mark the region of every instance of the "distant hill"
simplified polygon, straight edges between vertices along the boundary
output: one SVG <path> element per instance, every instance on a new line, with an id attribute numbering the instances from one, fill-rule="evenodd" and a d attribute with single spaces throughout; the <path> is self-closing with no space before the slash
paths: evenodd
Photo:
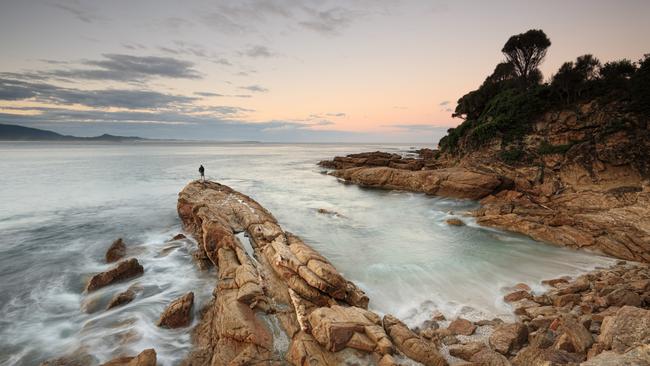
<path id="1" fill-rule="evenodd" d="M 64 135 L 51 131 L 15 125 L 0 124 L 0 141 L 110 141 L 115 142 L 145 140 L 144 138 L 129 136 L 117 136 L 108 134 L 104 134 L 100 136 L 90 137 L 79 137 L 67 135 Z"/>

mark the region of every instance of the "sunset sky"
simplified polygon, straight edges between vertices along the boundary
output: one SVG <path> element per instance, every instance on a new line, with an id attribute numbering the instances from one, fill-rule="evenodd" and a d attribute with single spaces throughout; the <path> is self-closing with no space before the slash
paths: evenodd
<path id="1" fill-rule="evenodd" d="M 626 58 L 636 61 L 650 51 L 650 1 L 387 1 L 373 0 L 341 1 L 125 1 L 1 0 L 0 7 L 0 122 L 48 129 L 67 134 L 86 136 L 106 133 L 157 138 L 185 138 L 189 139 L 334 142 L 436 142 L 448 128 L 462 121 L 450 118 L 457 99 L 468 91 L 475 89 L 503 58 L 500 50 L 509 36 L 534 28 L 544 29 L 552 43 L 542 70 L 546 79 L 564 62 L 590 52 L 603 61 Z"/>

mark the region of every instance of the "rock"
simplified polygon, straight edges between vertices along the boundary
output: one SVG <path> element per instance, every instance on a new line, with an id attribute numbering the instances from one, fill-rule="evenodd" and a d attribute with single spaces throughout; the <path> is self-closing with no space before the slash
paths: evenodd
<path id="1" fill-rule="evenodd" d="M 459 339 L 454 335 L 444 335 L 441 341 L 444 345 L 454 345 L 460 343 Z"/>
<path id="2" fill-rule="evenodd" d="M 622 354 L 611 351 L 605 351 L 581 364 L 581 366 L 650 366 L 650 344 L 645 344 L 631 349 L 628 351 Z"/>
<path id="3" fill-rule="evenodd" d="M 46 361 L 40 364 L 40 366 L 88 366 L 97 364 L 97 360 L 92 356 L 87 353 L 85 349 L 81 348 L 72 353 L 67 355 Z"/>
<path id="4" fill-rule="evenodd" d="M 488 347 L 484 343 L 480 342 L 471 342 L 466 344 L 458 344 L 449 346 L 448 350 L 451 356 L 459 358 L 466 361 L 469 361 L 473 355 Z"/>
<path id="5" fill-rule="evenodd" d="M 560 349 L 556 349 L 552 347 L 544 349 L 531 346 L 527 346 L 517 353 L 517 354 L 512 360 L 512 365 L 516 366 L 549 365 L 576 365 L 584 360 L 584 356 L 579 354 L 571 353 Z"/>
<path id="6" fill-rule="evenodd" d="M 403 323 L 396 318 L 390 315 L 386 315 L 383 319 L 383 323 L 385 331 L 395 343 L 395 346 L 403 353 L 410 358 L 426 366 L 447 366 L 448 364 L 444 358 L 440 354 L 433 343 L 426 341 L 418 336 L 413 332 Z"/>
<path id="7" fill-rule="evenodd" d="M 611 349 L 620 353 L 631 347 L 650 343 L 650 310 L 643 309 L 630 306 L 624 306 L 613 316 L 609 316 L 604 319 L 601 328 L 601 333 L 598 338 L 598 342 L 602 343 L 606 349 Z"/>
<path id="8" fill-rule="evenodd" d="M 100 366 L 156 366 L 157 359 L 156 358 L 156 353 L 154 349 L 146 349 L 134 357 L 119 357 L 105 363 Z"/>
<path id="9" fill-rule="evenodd" d="M 564 278 L 555 278 L 557 279 L 543 280 L 542 282 L 541 280 L 542 284 L 553 287 L 556 287 L 561 284 L 568 284 L 568 279 Z"/>
<path id="10" fill-rule="evenodd" d="M 105 256 L 107 263 L 111 263 L 119 260 L 126 255 L 126 247 L 121 237 L 117 239 L 117 240 L 113 242 L 107 251 Z"/>
<path id="11" fill-rule="evenodd" d="M 557 313 L 557 309 L 555 307 L 551 306 L 537 306 L 539 307 L 534 307 L 526 308 L 525 313 L 532 318 L 535 318 L 539 316 L 549 316 L 553 315 Z"/>
<path id="12" fill-rule="evenodd" d="M 487 348 L 486 348 L 474 354 L 470 359 L 471 362 L 481 365 L 496 366 L 509 366 L 511 365 L 507 358 L 500 354 Z"/>
<path id="13" fill-rule="evenodd" d="M 446 223 L 451 226 L 464 226 L 465 224 L 463 221 L 457 218 L 451 218 L 446 220 Z"/>
<path id="14" fill-rule="evenodd" d="M 496 327 L 489 338 L 489 344 L 494 350 L 502 354 L 506 355 L 521 348 L 527 340 L 528 334 L 528 328 L 524 325 L 520 323 L 512 323 L 508 324 L 502 324 Z"/>
<path id="15" fill-rule="evenodd" d="M 621 307 L 626 305 L 633 306 L 637 307 L 641 305 L 641 300 L 640 296 L 636 293 L 623 288 L 618 289 L 613 291 L 606 296 L 606 301 L 608 306 L 617 306 Z"/>
<path id="16" fill-rule="evenodd" d="M 526 298 L 514 302 L 510 305 L 513 307 L 515 315 L 521 315 L 526 314 L 526 310 L 530 308 L 535 308 L 541 306 L 538 303 Z"/>
<path id="17" fill-rule="evenodd" d="M 186 236 L 184 234 L 180 233 L 176 235 L 170 240 L 173 241 L 179 240 L 186 239 Z"/>
<path id="18" fill-rule="evenodd" d="M 558 331 L 561 335 L 558 338 L 555 345 L 557 349 L 562 349 L 568 352 L 585 354 L 594 342 L 593 338 L 588 329 L 587 329 L 574 318 L 568 315 L 560 318 Z"/>
<path id="19" fill-rule="evenodd" d="M 458 198 L 479 199 L 493 192 L 502 182 L 497 175 L 476 172 L 461 168 L 455 168 L 413 171 L 386 167 L 357 167 L 334 171 L 332 175 L 362 186 L 389 189 L 400 189 L 442 196 Z"/>
<path id="20" fill-rule="evenodd" d="M 194 302 L 194 296 L 193 292 L 190 292 L 174 300 L 164 311 L 161 315 L 157 324 L 158 326 L 166 328 L 176 328 L 189 326 L 191 322 L 191 313 Z"/>
<path id="21" fill-rule="evenodd" d="M 473 334 L 478 327 L 471 322 L 462 318 L 458 318 L 449 324 L 448 328 L 453 335 L 464 335 L 468 336 Z"/>
<path id="22" fill-rule="evenodd" d="M 532 299 L 532 295 L 527 291 L 523 290 L 517 290 L 519 291 L 512 292 L 504 296 L 504 301 L 507 302 L 513 302 L 518 301 L 524 299 Z"/>
<path id="23" fill-rule="evenodd" d="M 566 295 L 561 295 L 557 297 L 553 300 L 553 305 L 556 307 L 562 307 L 568 305 L 573 305 L 579 303 L 581 299 L 581 295 L 579 294 L 564 294 Z"/>
<path id="24" fill-rule="evenodd" d="M 116 294 L 109 302 L 105 310 L 107 310 L 129 303 L 135 299 L 136 295 L 136 287 L 132 286 L 123 292 Z"/>
<path id="25" fill-rule="evenodd" d="M 144 269 L 134 257 L 130 259 L 121 261 L 118 264 L 107 271 L 94 275 L 89 281 L 86 287 L 86 291 L 90 292 L 109 285 L 135 277 L 144 274 Z"/>

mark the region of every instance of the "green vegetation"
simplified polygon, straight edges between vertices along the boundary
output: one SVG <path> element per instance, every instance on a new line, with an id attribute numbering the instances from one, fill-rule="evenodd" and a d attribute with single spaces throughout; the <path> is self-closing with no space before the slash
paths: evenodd
<path id="1" fill-rule="evenodd" d="M 461 97 L 452 116 L 465 120 L 458 126 L 448 130 L 448 134 L 439 143 L 441 151 L 453 154 L 480 147 L 497 137 L 502 139 L 503 152 L 499 155 L 504 162 L 517 162 L 526 154 L 519 148 L 512 148 L 520 145 L 521 140 L 531 129 L 533 120 L 545 112 L 573 106 L 579 103 L 594 100 L 606 103 L 620 101 L 628 111 L 650 115 L 650 53 L 636 63 L 626 59 L 602 63 L 595 57 L 589 54 L 578 57 L 575 61 L 564 63 L 548 82 L 544 82 L 539 68 L 551 43 L 543 30 L 531 30 L 511 37 L 502 48 L 506 61 L 499 64 L 477 89 Z M 538 152 L 542 154 L 565 153 L 573 144 L 554 146 L 546 144 L 541 146 Z M 613 129 L 623 128 L 620 122 L 612 126 Z"/>

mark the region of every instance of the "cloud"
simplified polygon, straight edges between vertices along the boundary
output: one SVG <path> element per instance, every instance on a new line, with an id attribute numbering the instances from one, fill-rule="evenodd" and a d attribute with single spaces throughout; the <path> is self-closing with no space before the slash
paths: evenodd
<path id="1" fill-rule="evenodd" d="M 325 115 L 332 117 L 345 117 L 346 115 L 346 113 L 339 112 L 337 113 L 328 113 Z"/>
<path id="2" fill-rule="evenodd" d="M 327 35 L 338 34 L 342 28 L 347 27 L 353 20 L 357 14 L 350 10 L 339 7 L 335 7 L 324 11 L 316 10 L 307 8 L 307 11 L 309 15 L 308 19 L 299 22 L 300 25 L 308 29 Z"/>
<path id="3" fill-rule="evenodd" d="M 45 103 L 73 105 L 77 104 L 97 108 L 104 108 L 113 107 L 117 108 L 138 109 L 156 108 L 178 106 L 192 102 L 195 98 L 177 95 L 173 95 L 147 90 L 106 89 L 102 90 L 84 90 L 58 87 L 47 83 L 37 83 L 4 78 L 0 78 L 0 100 L 18 100 L 33 99 Z"/>
<path id="4" fill-rule="evenodd" d="M 193 94 L 205 97 L 223 97 L 224 95 L 222 94 L 210 92 L 196 92 Z"/>
<path id="5" fill-rule="evenodd" d="M 87 23 L 91 23 L 95 21 L 105 19 L 97 14 L 95 10 L 82 4 L 81 4 L 79 0 L 72 0 L 70 1 L 63 1 L 51 4 L 50 5 L 72 15 L 79 20 Z"/>
<path id="6" fill-rule="evenodd" d="M 439 106 L 445 106 L 449 104 L 451 102 L 447 100 L 446 100 L 441 102 L 440 101 Z"/>
<path id="7" fill-rule="evenodd" d="M 259 85 L 251 85 L 247 86 L 243 86 L 239 87 L 240 89 L 258 93 L 265 93 L 269 91 L 268 89 L 263 87 Z"/>
<path id="8" fill-rule="evenodd" d="M 423 132 L 434 131 L 438 131 L 442 129 L 446 131 L 447 127 L 442 127 L 434 125 L 426 124 L 393 124 L 389 125 L 382 125 L 381 127 L 397 129 L 407 131 L 414 132 L 419 131 Z"/>
<path id="9" fill-rule="evenodd" d="M 224 58 L 219 58 L 212 60 L 213 63 L 225 66 L 232 66 L 232 63 L 228 60 Z"/>
<path id="10" fill-rule="evenodd" d="M 253 58 L 269 58 L 274 56 L 275 55 L 270 49 L 265 46 L 259 45 L 253 45 L 255 46 L 251 46 L 243 51 L 239 52 L 239 54 L 245 56 Z"/>
<path id="11" fill-rule="evenodd" d="M 104 54 L 104 59 L 98 60 L 84 60 L 82 64 L 95 67 L 90 69 L 74 68 L 70 68 L 39 72 L 39 74 L 45 77 L 59 77 L 74 79 L 104 80 L 125 81 L 136 81 L 141 82 L 153 77 L 196 79 L 202 78 L 199 72 L 193 69 L 194 63 L 169 57 L 145 56 L 144 57 L 122 54 Z"/>

